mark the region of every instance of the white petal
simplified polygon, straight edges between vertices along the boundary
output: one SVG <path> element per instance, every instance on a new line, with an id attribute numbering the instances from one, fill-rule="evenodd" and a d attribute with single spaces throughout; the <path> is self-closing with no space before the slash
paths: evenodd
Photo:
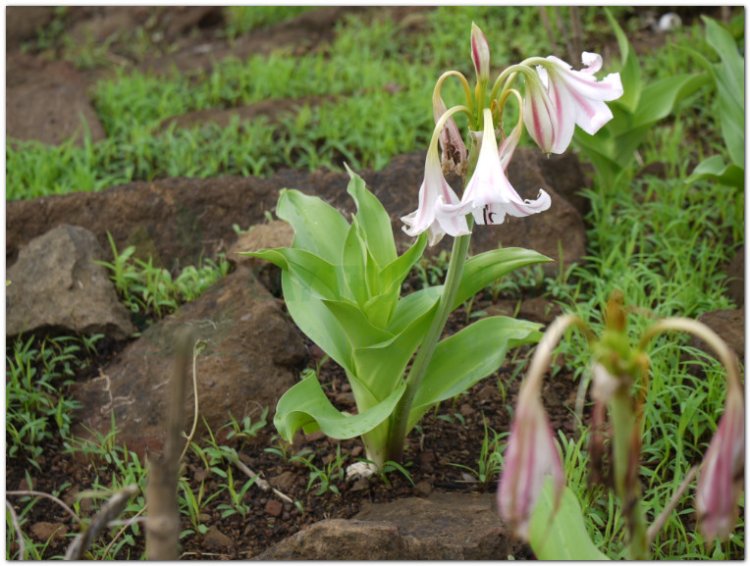
<path id="1" fill-rule="evenodd" d="M 602 65 L 602 59 L 601 55 L 595 53 L 583 51 L 582 56 L 582 62 L 586 68 L 581 71 L 592 74 L 597 72 L 601 69 Z"/>

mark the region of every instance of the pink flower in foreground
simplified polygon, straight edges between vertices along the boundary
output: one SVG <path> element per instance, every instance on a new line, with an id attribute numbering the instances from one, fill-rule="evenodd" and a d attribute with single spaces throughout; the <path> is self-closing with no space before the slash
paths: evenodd
<path id="1" fill-rule="evenodd" d="M 603 59 L 598 54 L 583 52 L 582 61 L 586 68 L 578 71 L 572 69 L 571 65 L 554 56 L 547 57 L 547 63 L 537 67 L 537 73 L 547 92 L 546 99 L 532 80 L 528 82 L 527 101 L 524 105 L 524 115 L 530 135 L 538 144 L 542 150 L 548 153 L 563 153 L 570 144 L 576 124 L 589 134 L 593 135 L 612 118 L 613 114 L 605 102 L 615 100 L 624 94 L 619 72 L 610 74 L 600 81 L 596 80 L 595 73 L 601 69 Z"/>
<path id="2" fill-rule="evenodd" d="M 504 466 L 498 489 L 498 509 L 503 520 L 513 529 L 513 533 L 520 538 L 528 541 L 529 531 L 529 522 L 539 495 L 547 476 L 551 476 L 554 482 L 556 497 L 560 498 L 565 483 L 562 464 L 549 422 L 543 408 L 538 394 L 525 394 L 521 392 L 504 459 Z"/>
<path id="3" fill-rule="evenodd" d="M 484 128 L 479 155 L 474 173 L 466 187 L 460 205 L 442 207 L 445 214 L 464 214 L 473 213 L 475 220 L 478 224 L 489 225 L 503 224 L 506 215 L 524 217 L 547 210 L 552 203 L 548 193 L 540 189 L 539 197 L 534 201 L 522 199 L 511 185 L 504 173 L 503 161 L 508 162 L 499 153 L 490 110 L 484 109 Z M 511 155 L 515 146 L 515 139 L 512 134 L 504 146 L 505 155 Z"/>
<path id="4" fill-rule="evenodd" d="M 416 236 L 429 229 L 430 234 L 430 245 L 436 245 L 446 233 L 454 237 L 470 233 L 465 217 L 459 214 L 438 214 L 440 205 L 457 205 L 459 200 L 455 193 L 444 178 L 436 145 L 432 144 L 426 158 L 424 179 L 419 191 L 419 209 L 400 219 L 407 225 L 402 228 L 410 236 Z"/>
<path id="5" fill-rule="evenodd" d="M 744 465 L 744 410 L 741 390 L 737 391 L 729 388 L 725 412 L 720 421 L 717 429 L 704 458 L 696 493 L 696 509 L 701 531 L 707 540 L 728 538 L 734 528 L 738 513 L 738 502 L 742 486 Z"/>

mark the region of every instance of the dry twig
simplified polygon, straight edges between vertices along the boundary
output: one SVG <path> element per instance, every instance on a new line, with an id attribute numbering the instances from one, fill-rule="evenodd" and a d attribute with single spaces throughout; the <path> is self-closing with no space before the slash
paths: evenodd
<path id="1" fill-rule="evenodd" d="M 12 505 L 6 500 L 6 506 L 10 513 L 11 519 L 16 535 L 18 546 L 19 552 L 18 556 L 18 560 L 24 560 L 25 554 L 25 543 L 18 518 Z"/>

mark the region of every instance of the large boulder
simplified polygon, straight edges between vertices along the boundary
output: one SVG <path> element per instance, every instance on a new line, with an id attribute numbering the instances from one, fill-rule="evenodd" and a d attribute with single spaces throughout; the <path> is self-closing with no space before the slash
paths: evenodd
<path id="1" fill-rule="evenodd" d="M 84 228 L 63 224 L 30 241 L 20 250 L 18 260 L 7 270 L 7 279 L 11 282 L 6 288 L 7 325 L 6 334 L 10 336 L 49 327 L 84 334 L 103 333 L 116 339 L 124 339 L 135 331 L 126 309 L 118 300 L 115 289 L 109 278 L 106 268 L 96 263 L 104 257 L 103 251 L 93 234 Z"/>
<path id="2" fill-rule="evenodd" d="M 428 499 L 412 497 L 382 504 L 368 504 L 351 520 L 333 519 L 319 522 L 278 543 L 253 559 L 258 560 L 292 560 L 296 559 L 319 560 L 503 560 L 516 555 L 523 550 L 523 545 L 507 536 L 493 507 L 494 495 L 487 494 L 433 493 Z"/>
<path id="3" fill-rule="evenodd" d="M 76 385 L 73 396 L 81 402 L 79 435 L 88 430 L 108 432 L 113 415 L 118 431 L 118 439 L 140 455 L 162 447 L 167 385 L 174 361 L 173 338 L 178 328 L 190 325 L 203 346 L 198 351 L 195 376 L 199 403 L 199 423 L 205 421 L 214 432 L 227 423 L 231 415 L 240 420 L 246 415 L 257 416 L 263 407 L 274 408 L 279 397 L 295 383 L 297 372 L 306 360 L 306 347 L 297 329 L 283 314 L 279 303 L 255 278 L 248 267 L 241 267 L 213 286 L 194 302 L 184 305 L 175 313 L 147 329 L 139 340 L 129 345 L 112 364 L 102 370 L 100 378 Z M 194 398 L 191 385 L 185 406 L 190 424 L 194 414 Z"/>

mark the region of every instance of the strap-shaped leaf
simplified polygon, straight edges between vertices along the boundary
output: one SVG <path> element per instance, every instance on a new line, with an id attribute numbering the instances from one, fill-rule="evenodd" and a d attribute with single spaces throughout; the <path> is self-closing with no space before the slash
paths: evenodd
<path id="1" fill-rule="evenodd" d="M 592 542 L 586 530 L 581 509 L 574 493 L 566 486 L 562 494 L 559 507 L 555 510 L 555 496 L 553 482 L 549 477 L 545 482 L 536 504 L 530 522 L 530 545 L 537 559 L 561 561 L 574 560 L 610 560 Z"/>
<path id="2" fill-rule="evenodd" d="M 364 180 L 346 165 L 346 169 L 350 177 L 347 191 L 355 201 L 358 211 L 357 215 L 358 225 L 362 232 L 363 239 L 366 243 L 373 258 L 380 267 L 387 265 L 396 259 L 397 255 L 390 218 L 380 201 L 367 189 Z"/>
<path id="3" fill-rule="evenodd" d="M 310 292 L 309 287 L 302 284 L 301 280 L 292 275 L 285 270 L 282 274 L 282 287 L 288 312 L 301 331 L 347 371 L 353 371 L 354 367 L 348 340 L 346 333 L 336 318 L 324 304 L 321 299 Z"/>
<path id="4" fill-rule="evenodd" d="M 400 299 L 397 304 L 388 329 L 395 334 L 399 333 L 414 319 L 420 316 L 432 308 L 438 301 L 441 297 L 443 286 L 436 286 L 432 287 L 428 287 L 412 293 Z"/>
<path id="5" fill-rule="evenodd" d="M 698 164 L 691 175 L 685 180 L 688 184 L 700 179 L 712 179 L 719 183 L 730 186 L 734 186 L 739 188 L 744 186 L 744 169 L 732 164 L 725 164 L 721 155 L 715 155 L 704 160 Z"/>
<path id="6" fill-rule="evenodd" d="M 605 14 L 616 36 L 621 56 L 621 68 L 619 70 L 624 88 L 624 93 L 614 104 L 623 106 L 632 112 L 637 108 L 641 95 L 642 84 L 641 83 L 641 70 L 639 62 L 632 48 L 629 43 L 626 35 L 615 18 L 612 15 L 609 10 L 605 7 Z"/>
<path id="7" fill-rule="evenodd" d="M 322 300 L 344 330 L 350 343 L 352 348 L 358 348 L 365 347 L 385 341 L 393 337 L 391 333 L 376 327 L 370 323 L 365 314 L 356 304 L 342 300 L 326 300 Z"/>
<path id="8" fill-rule="evenodd" d="M 322 297 L 329 298 L 336 298 L 340 297 L 339 286 L 336 276 L 336 268 L 327 261 L 304 249 L 292 248 L 275 248 L 252 252 L 243 252 L 239 254 L 266 260 L 283 269 L 289 271 L 293 277 L 299 279 L 301 284 Z"/>
<path id="9" fill-rule="evenodd" d="M 366 274 L 365 270 L 366 254 L 365 246 L 361 239 L 355 220 L 349 228 L 343 247 L 342 262 L 341 261 L 342 277 L 351 296 L 362 306 L 369 300 L 369 295 Z"/>
<path id="10" fill-rule="evenodd" d="M 524 344 L 535 343 L 541 336 L 539 324 L 507 317 L 498 316 L 481 319 L 457 333 L 441 341 L 437 346 L 424 378 L 415 396 L 413 407 L 409 416 L 409 430 L 430 407 L 439 402 L 453 397 L 465 391 L 484 378 L 495 372 L 502 364 L 509 349 Z"/>
<path id="11" fill-rule="evenodd" d="M 732 35 L 718 23 L 710 18 L 704 17 L 707 41 L 720 57 L 721 63 L 714 66 L 719 106 L 719 114 L 721 123 L 722 133 L 733 164 L 744 168 L 745 145 L 744 86 L 744 60 Z"/>
<path id="12" fill-rule="evenodd" d="M 357 369 L 357 374 L 378 399 L 381 399 L 391 391 L 402 377 L 404 369 L 422 340 L 432 320 L 437 303 L 434 302 L 432 308 L 411 320 L 410 324 L 397 335 L 390 339 L 368 347 L 357 349 L 354 353 L 354 358 Z"/>
<path id="13" fill-rule="evenodd" d="M 288 442 L 292 441 L 296 432 L 301 429 L 308 433 L 320 430 L 329 437 L 337 439 L 345 439 L 357 437 L 374 429 L 388 418 L 404 392 L 405 384 L 400 384 L 380 403 L 357 415 L 349 415 L 341 412 L 332 405 L 321 388 L 316 376 L 312 374 L 293 386 L 279 399 L 274 420 L 274 424 L 282 437 Z"/>
<path id="14" fill-rule="evenodd" d="M 341 214 L 334 208 L 318 197 L 308 196 L 297 190 L 289 189 L 281 189 L 276 211 L 278 217 L 286 221 L 293 227 L 295 234 L 293 247 L 307 250 L 319 256 L 335 266 L 340 262 L 342 247 L 345 241 L 349 225 Z"/>
<path id="15" fill-rule="evenodd" d="M 452 309 L 456 308 L 475 295 L 478 291 L 516 269 L 538 263 L 552 262 L 551 259 L 535 251 L 514 247 L 508 247 L 489 251 L 472 257 L 466 261 L 462 277 Z"/>

